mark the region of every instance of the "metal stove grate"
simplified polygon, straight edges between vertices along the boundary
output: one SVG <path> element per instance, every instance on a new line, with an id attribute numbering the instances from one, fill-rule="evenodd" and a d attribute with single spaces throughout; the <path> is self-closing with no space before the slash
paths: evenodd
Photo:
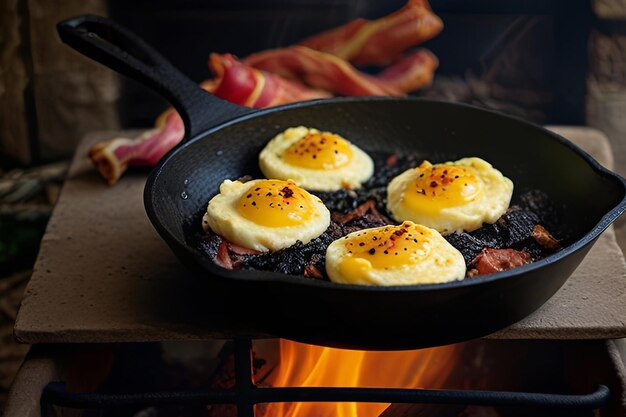
<path id="1" fill-rule="evenodd" d="M 233 388 L 196 391 L 176 391 L 129 394 L 76 393 L 67 391 L 64 382 L 51 382 L 44 388 L 41 398 L 41 417 L 54 417 L 53 406 L 81 409 L 107 409 L 130 406 L 202 405 L 213 404 L 236 404 L 238 417 L 254 417 L 254 405 L 260 403 L 287 402 L 349 402 L 453 404 L 493 406 L 533 406 L 582 410 L 597 410 L 607 405 L 612 394 L 607 386 L 599 385 L 593 393 L 576 395 L 498 391 L 375 388 L 303 387 L 288 387 L 274 388 L 258 387 L 253 383 L 252 372 L 252 341 L 248 339 L 236 339 L 234 343 L 235 351 L 235 384 Z"/>

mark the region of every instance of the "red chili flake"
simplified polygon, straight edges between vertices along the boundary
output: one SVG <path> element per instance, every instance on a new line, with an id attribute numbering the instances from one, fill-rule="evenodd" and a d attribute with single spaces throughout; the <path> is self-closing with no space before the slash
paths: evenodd
<path id="1" fill-rule="evenodd" d="M 284 197 L 287 198 L 292 197 L 293 195 L 293 190 L 291 189 L 287 186 L 286 186 L 280 191 L 282 192 Z"/>
<path id="2" fill-rule="evenodd" d="M 436 181 L 432 181 L 430 184 L 430 187 L 437 187 L 437 185 L 438 185 Z"/>

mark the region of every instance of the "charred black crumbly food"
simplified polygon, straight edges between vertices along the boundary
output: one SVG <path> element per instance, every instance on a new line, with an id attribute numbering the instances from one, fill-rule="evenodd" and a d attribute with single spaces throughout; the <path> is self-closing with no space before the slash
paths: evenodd
<path id="1" fill-rule="evenodd" d="M 314 192 L 326 205 L 331 213 L 331 224 L 324 233 L 306 244 L 299 242 L 292 246 L 275 252 L 263 253 L 245 249 L 232 244 L 211 232 L 198 236 L 200 250 L 223 267 L 271 271 L 292 275 L 302 275 L 315 279 L 328 280 L 325 270 L 325 255 L 328 245 L 336 239 L 358 230 L 398 223 L 391 219 L 386 209 L 387 186 L 393 178 L 406 170 L 419 165 L 423 159 L 416 155 L 371 155 L 375 163 L 375 174 L 357 190 L 341 190 L 334 192 Z M 461 252 L 466 263 L 468 277 L 485 273 L 495 272 L 538 260 L 560 249 L 560 242 L 568 237 L 558 223 L 561 208 L 555 206 L 544 192 L 533 190 L 520 195 L 517 202 L 513 205 L 493 224 L 486 224 L 473 232 L 453 233 L 443 237 Z"/>

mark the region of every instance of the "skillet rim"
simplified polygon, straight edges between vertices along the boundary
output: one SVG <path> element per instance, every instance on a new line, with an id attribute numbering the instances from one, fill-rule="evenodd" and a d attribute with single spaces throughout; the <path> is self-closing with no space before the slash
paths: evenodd
<path id="1" fill-rule="evenodd" d="M 171 248 L 173 243 L 191 256 L 196 263 L 200 265 L 215 278 L 255 283 L 278 283 L 290 285 L 299 285 L 341 291 L 405 292 L 446 290 L 490 283 L 498 280 L 520 276 L 524 274 L 556 263 L 590 244 L 626 211 L 626 179 L 617 173 L 606 168 L 585 151 L 564 137 L 542 126 L 525 120 L 520 117 L 465 103 L 411 96 L 407 97 L 369 96 L 371 97 L 338 97 L 303 101 L 262 109 L 250 109 L 250 112 L 218 124 L 188 139 L 183 139 L 180 144 L 167 153 L 149 175 L 144 186 L 144 208 L 152 225 Z M 602 216 L 593 228 L 583 236 L 560 251 L 538 261 L 505 271 L 444 283 L 383 286 L 350 284 L 343 284 L 312 279 L 297 275 L 289 275 L 271 271 L 231 270 L 225 269 L 210 261 L 197 250 L 178 241 L 160 221 L 151 199 L 155 183 L 162 171 L 169 161 L 192 144 L 222 129 L 247 120 L 290 109 L 338 103 L 356 103 L 383 102 L 413 102 L 434 103 L 445 106 L 466 108 L 486 113 L 518 123 L 539 131 L 583 158 L 596 173 L 621 185 L 623 194 L 621 201 Z"/>

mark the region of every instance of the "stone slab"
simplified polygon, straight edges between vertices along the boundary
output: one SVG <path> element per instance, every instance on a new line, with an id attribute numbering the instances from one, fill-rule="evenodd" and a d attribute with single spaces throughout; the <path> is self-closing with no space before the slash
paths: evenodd
<path id="1" fill-rule="evenodd" d="M 142 196 L 147 171 L 128 172 L 116 186 L 106 186 L 85 156 L 90 145 L 106 138 L 129 134 L 124 132 L 96 132 L 89 135 L 81 142 L 42 242 L 39 255 L 16 321 L 15 336 L 20 343 L 40 343 L 122 342 L 219 339 L 235 336 L 269 337 L 253 331 L 224 312 L 223 297 L 209 287 L 203 286 L 184 268 L 157 234 L 144 212 Z M 550 339 L 601 339 L 626 337 L 626 263 L 610 227 L 599 239 L 589 254 L 563 287 L 540 309 L 523 320 L 489 337 L 496 338 L 519 339 L 527 338 Z M 604 166 L 611 167 L 613 163 L 610 144 L 601 132 L 590 128 L 551 127 L 591 153 Z"/>

